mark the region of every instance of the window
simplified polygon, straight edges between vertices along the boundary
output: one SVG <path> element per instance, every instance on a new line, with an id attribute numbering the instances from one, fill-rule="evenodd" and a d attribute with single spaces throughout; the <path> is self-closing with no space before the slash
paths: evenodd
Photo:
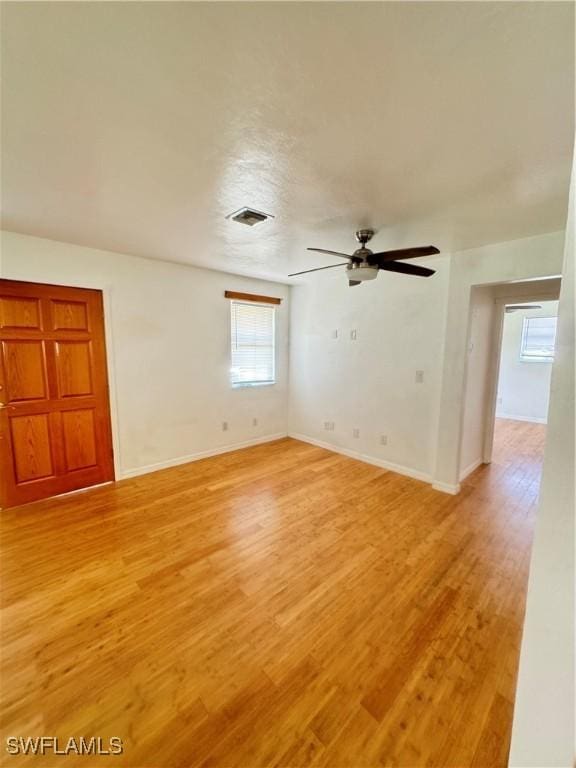
<path id="1" fill-rule="evenodd" d="M 521 361 L 530 362 L 551 362 L 554 357 L 554 352 L 556 333 L 557 317 L 532 317 L 524 319 L 520 355 Z"/>
<path id="2" fill-rule="evenodd" d="M 231 301 L 231 385 L 236 386 L 251 386 L 275 383 L 275 306 L 237 301 Z"/>

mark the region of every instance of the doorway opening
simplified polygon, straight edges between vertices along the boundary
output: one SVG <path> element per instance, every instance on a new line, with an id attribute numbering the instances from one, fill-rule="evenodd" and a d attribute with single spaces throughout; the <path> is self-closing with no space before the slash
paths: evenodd
<path id="1" fill-rule="evenodd" d="M 472 288 L 470 308 L 464 409 L 460 451 L 460 481 L 464 481 L 482 465 L 493 463 L 502 469 L 511 462 L 526 472 L 532 472 L 538 486 L 544 453 L 546 426 L 560 287 L 560 277 L 548 279 L 477 287 Z"/>
<path id="2" fill-rule="evenodd" d="M 533 303 L 511 303 L 505 305 L 504 312 L 498 376 L 492 460 L 501 462 L 512 450 L 523 459 L 525 470 L 540 473 L 545 443 L 552 365 L 554 357 L 558 304 L 556 300 Z"/>

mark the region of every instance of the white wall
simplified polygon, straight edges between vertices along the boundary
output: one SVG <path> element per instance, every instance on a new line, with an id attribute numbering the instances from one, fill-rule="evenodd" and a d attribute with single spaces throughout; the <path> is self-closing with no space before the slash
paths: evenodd
<path id="1" fill-rule="evenodd" d="M 112 414 L 117 474 L 127 476 L 256 439 L 287 433 L 287 421 L 289 287 L 213 271 L 149 260 L 4 232 L 1 242 L 0 276 L 6 278 L 105 289 L 107 346 L 111 383 Z M 277 311 L 277 384 L 267 387 L 232 389 L 229 384 L 229 302 L 223 295 L 226 289 L 283 297 L 283 301 Z M 222 432 L 222 421 L 229 421 L 229 431 Z M 258 426 L 252 426 L 253 417 L 258 419 Z"/>
<path id="2" fill-rule="evenodd" d="M 538 302 L 542 308 L 538 310 L 521 310 L 505 314 L 504 319 L 499 374 L 496 416 L 500 417 L 546 423 L 548 408 L 552 362 L 528 362 L 520 360 L 520 352 L 524 319 L 532 317 L 556 317 L 558 309 L 558 302 Z"/>
<path id="3" fill-rule="evenodd" d="M 484 440 L 490 384 L 492 333 L 492 327 L 495 320 L 495 307 L 493 293 L 490 288 L 474 288 L 471 293 L 465 388 L 465 400 L 461 442 L 460 473 L 460 481 L 482 463 L 484 448 Z"/>
<path id="4" fill-rule="evenodd" d="M 460 455 L 464 414 L 468 321 L 472 287 L 562 274 L 564 232 L 557 232 L 508 242 L 489 245 L 452 255 L 447 306 L 447 318 L 440 403 L 434 483 L 437 488 L 456 493 L 459 489 Z"/>
<path id="5" fill-rule="evenodd" d="M 426 279 L 382 272 L 376 280 L 351 288 L 344 273 L 323 272 L 307 277 L 305 283 L 293 289 L 291 315 L 290 434 L 319 442 L 422 478 L 429 478 L 432 470 L 437 425 L 449 266 L 449 256 L 426 259 L 425 263 L 438 271 L 433 277 Z M 415 383 L 416 370 L 424 371 L 424 383 Z M 324 422 L 334 422 L 334 431 L 324 430 Z M 381 435 L 387 435 L 387 445 L 381 445 Z M 353 429 L 359 429 L 359 438 L 353 436 Z M 356 332 L 356 341 L 349 338 L 352 331 Z"/>
<path id="6" fill-rule="evenodd" d="M 575 621 L 575 571 L 574 564 L 575 508 L 575 366 L 574 255 L 575 245 L 576 165 L 573 169 L 562 284 L 559 306 L 555 361 L 553 365 L 545 456 L 531 565 L 512 734 L 510 765 L 519 768 L 567 768 L 574 765 L 575 729 L 574 675 Z"/>

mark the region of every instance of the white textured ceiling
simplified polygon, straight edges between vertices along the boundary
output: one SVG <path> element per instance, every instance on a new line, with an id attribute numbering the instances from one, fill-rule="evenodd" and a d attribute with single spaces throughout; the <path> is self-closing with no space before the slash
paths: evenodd
<path id="1" fill-rule="evenodd" d="M 3 3 L 3 225 L 6 229 L 104 249 L 283 280 L 289 271 L 332 263 L 334 259 L 304 252 L 305 245 L 353 250 L 353 230 L 363 225 L 379 230 L 372 244 L 377 249 L 433 243 L 446 250 L 459 249 L 564 228 L 574 121 L 574 4 L 561 2 L 247 3 Z M 225 215 L 245 204 L 273 214 L 276 219 L 251 228 L 225 220 Z"/>

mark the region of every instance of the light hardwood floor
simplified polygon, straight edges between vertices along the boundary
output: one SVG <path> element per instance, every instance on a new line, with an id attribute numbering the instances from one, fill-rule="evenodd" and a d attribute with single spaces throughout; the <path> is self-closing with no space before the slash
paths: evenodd
<path id="1" fill-rule="evenodd" d="M 2 765 L 54 765 L 267 767 L 272 766 L 443 766 L 489 768 L 506 765 L 533 525 L 545 431 L 541 425 L 498 421 L 493 464 L 471 474 L 457 498 L 437 492 L 428 485 L 291 439 L 275 442 L 77 494 L 2 513 L 2 754 L 5 736 L 118 736 L 125 742 L 122 758 L 3 757 Z"/>

